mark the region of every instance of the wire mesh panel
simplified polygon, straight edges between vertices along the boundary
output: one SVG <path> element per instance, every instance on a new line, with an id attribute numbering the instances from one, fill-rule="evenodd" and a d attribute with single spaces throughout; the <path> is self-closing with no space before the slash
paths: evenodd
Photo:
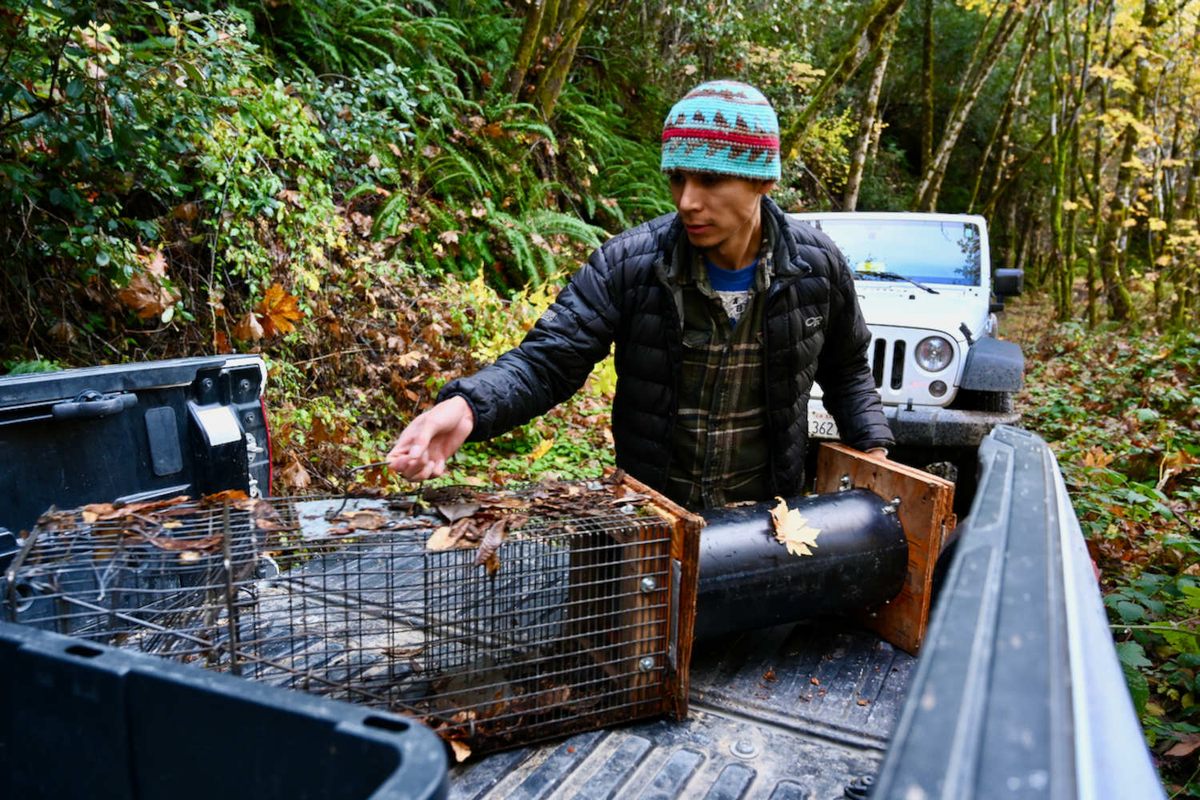
<path id="1" fill-rule="evenodd" d="M 465 753 L 486 751 L 667 711 L 679 711 L 681 631 L 690 644 L 690 623 L 680 620 L 681 541 L 698 528 L 645 493 L 597 482 L 488 494 L 458 490 L 450 501 L 312 498 L 265 501 L 226 495 L 197 503 L 180 499 L 122 507 L 98 506 L 44 515 L 6 574 L 7 613 L 14 621 L 241 675 L 251 679 L 419 716 Z"/>

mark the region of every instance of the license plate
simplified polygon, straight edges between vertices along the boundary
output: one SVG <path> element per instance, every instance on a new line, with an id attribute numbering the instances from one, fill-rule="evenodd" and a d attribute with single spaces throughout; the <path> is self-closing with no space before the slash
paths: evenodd
<path id="1" fill-rule="evenodd" d="M 808 414 L 808 432 L 810 438 L 819 439 L 836 439 L 840 437 L 837 426 L 832 416 L 821 407 L 809 407 Z"/>

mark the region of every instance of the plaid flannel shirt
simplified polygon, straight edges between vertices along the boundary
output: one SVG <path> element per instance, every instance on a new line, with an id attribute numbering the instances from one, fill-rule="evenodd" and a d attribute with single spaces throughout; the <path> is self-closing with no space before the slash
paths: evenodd
<path id="1" fill-rule="evenodd" d="M 681 248 L 692 263 L 681 285 L 683 304 L 683 359 L 678 412 L 672 437 L 673 458 L 666 495 L 690 508 L 712 508 L 740 501 L 765 499 L 769 451 L 766 434 L 764 372 L 763 316 L 766 292 L 772 277 L 774 227 L 767 219 L 749 305 L 734 327 L 709 280 L 702 256 L 689 247 Z"/>

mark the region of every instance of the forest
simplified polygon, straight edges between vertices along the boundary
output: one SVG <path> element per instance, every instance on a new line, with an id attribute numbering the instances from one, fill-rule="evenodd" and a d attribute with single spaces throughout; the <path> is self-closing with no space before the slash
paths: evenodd
<path id="1" fill-rule="evenodd" d="M 1119 657 L 1168 796 L 1200 796 L 1200 391 L 1200 0 L 645 0 L 208 0 L 200 2 L 9 0 L 0 7 L 0 375 L 211 353 L 256 352 L 267 358 L 276 491 L 298 493 L 402 485 L 378 463 L 403 425 L 427 406 L 444 382 L 488 362 L 520 339 L 591 250 L 620 230 L 673 209 L 657 144 L 666 110 L 687 89 L 705 79 L 735 78 L 762 88 L 780 116 L 784 176 L 772 196 L 786 210 L 911 210 L 978 213 L 989 221 L 994 265 L 1025 269 L 1026 292 L 1001 317 L 1001 332 L 1026 348 L 1026 389 L 1018 399 L 1025 426 L 1049 440 L 1059 458 L 1100 577 Z M 545 417 L 458 456 L 448 479 L 464 483 L 593 475 L 613 462 L 607 422 L 614 381 L 611 360 L 600 364 L 581 394 Z"/>

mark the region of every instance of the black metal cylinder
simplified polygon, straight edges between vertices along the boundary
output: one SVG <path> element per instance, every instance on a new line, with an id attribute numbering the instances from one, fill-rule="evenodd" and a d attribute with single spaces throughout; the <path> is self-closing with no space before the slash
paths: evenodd
<path id="1" fill-rule="evenodd" d="M 699 581 L 695 634 L 697 639 L 794 621 L 814 616 L 869 607 L 890 599 L 900 591 L 907 573 L 908 545 L 896 515 L 879 496 L 862 488 L 835 493 L 787 500 L 789 508 L 798 509 L 810 527 L 820 530 L 812 556 L 795 556 L 776 540 L 770 514 L 773 502 L 701 512 L 708 523 L 701 533 Z"/>

